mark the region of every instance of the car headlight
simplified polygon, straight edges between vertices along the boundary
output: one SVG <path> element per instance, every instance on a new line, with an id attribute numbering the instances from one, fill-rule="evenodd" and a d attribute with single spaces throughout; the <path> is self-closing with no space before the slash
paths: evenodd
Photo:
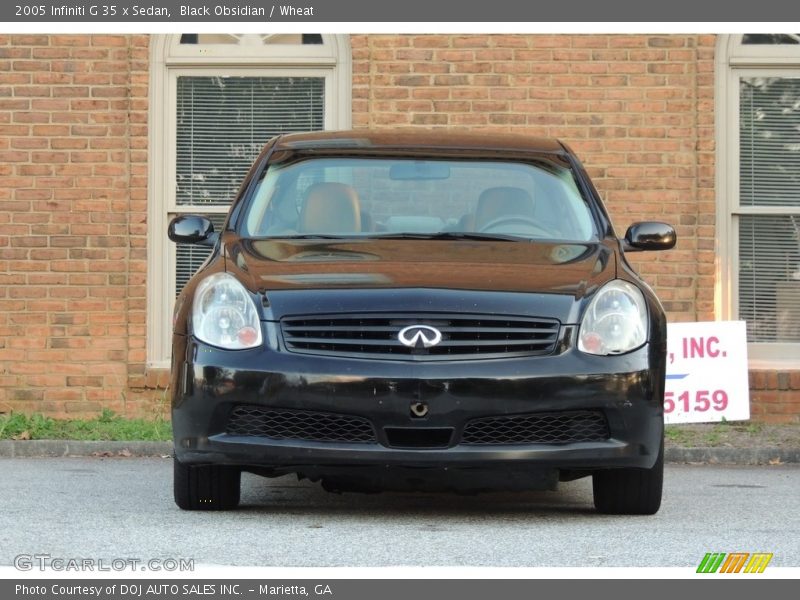
<path id="1" fill-rule="evenodd" d="M 193 329 L 195 337 L 208 344 L 226 349 L 243 349 L 256 347 L 262 344 L 261 328 L 257 310 L 251 297 L 242 284 L 230 274 L 223 272 L 206 277 L 195 290 L 192 314 Z"/>
<path id="2" fill-rule="evenodd" d="M 638 288 L 624 280 L 613 280 L 602 287 L 591 300 L 583 317 L 580 327 L 578 347 L 582 352 L 598 355 L 620 354 L 630 351 L 644 344 L 647 338 L 648 324 L 648 315 L 644 296 Z"/>

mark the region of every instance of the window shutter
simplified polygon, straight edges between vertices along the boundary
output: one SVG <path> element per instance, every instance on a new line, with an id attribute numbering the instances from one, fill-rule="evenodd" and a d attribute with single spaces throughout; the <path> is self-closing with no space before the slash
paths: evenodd
<path id="1" fill-rule="evenodd" d="M 270 138 L 281 133 L 320 130 L 324 124 L 324 79 L 320 77 L 209 77 L 183 76 L 177 80 L 177 127 L 176 202 L 179 206 L 194 205 L 228 205 L 254 159 Z"/>
<path id="2" fill-rule="evenodd" d="M 740 205 L 745 206 L 791 206 L 800 208 L 800 79 L 776 78 L 750 78 L 741 80 L 740 98 Z"/>
<path id="3" fill-rule="evenodd" d="M 739 317 L 748 321 L 748 336 L 750 342 L 800 342 L 800 79 L 773 77 L 742 78 L 740 85 L 740 207 L 749 207 L 747 214 L 739 214 Z M 758 214 L 758 208 L 766 209 L 763 214 Z"/>
<path id="4" fill-rule="evenodd" d="M 197 214 L 203 214 L 212 220 L 216 231 L 220 231 L 226 215 L 221 212 L 207 212 L 209 208 L 228 207 L 253 162 L 269 138 L 282 133 L 320 130 L 324 128 L 324 77 L 228 77 L 182 76 L 177 78 L 176 205 L 187 209 L 198 207 Z M 210 248 L 178 243 L 176 250 L 175 290 L 177 295 L 210 254 Z"/>

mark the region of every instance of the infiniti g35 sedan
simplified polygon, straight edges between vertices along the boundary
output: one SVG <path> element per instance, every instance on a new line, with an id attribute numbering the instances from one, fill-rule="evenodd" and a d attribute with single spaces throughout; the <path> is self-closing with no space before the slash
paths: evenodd
<path id="1" fill-rule="evenodd" d="M 212 246 L 210 257 L 180 293 L 175 306 L 171 398 L 174 439 L 174 498 L 180 509 L 230 509 L 238 506 L 242 471 L 273 477 L 296 474 L 335 492 L 409 490 L 473 493 L 497 490 L 555 489 L 558 482 L 592 476 L 595 509 L 603 513 L 654 514 L 661 503 L 663 470 L 663 404 L 666 339 L 665 315 L 657 298 L 626 261 L 626 252 L 670 249 L 676 241 L 674 229 L 660 222 L 636 222 L 619 238 L 586 171 L 570 149 L 559 141 L 518 136 L 358 130 L 277 136 L 268 142 L 246 177 L 220 232 L 203 216 L 183 215 L 170 222 L 169 237 L 176 242 Z"/>

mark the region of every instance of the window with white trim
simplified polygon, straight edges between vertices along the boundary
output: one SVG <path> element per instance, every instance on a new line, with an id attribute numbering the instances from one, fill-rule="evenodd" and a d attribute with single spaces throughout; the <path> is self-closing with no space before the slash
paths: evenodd
<path id="1" fill-rule="evenodd" d="M 187 34 L 171 36 L 153 36 L 151 44 L 150 180 L 148 203 L 148 366 L 169 367 L 172 309 L 175 297 L 211 251 L 206 247 L 167 242 L 166 228 L 170 219 L 180 214 L 201 214 L 210 218 L 218 231 L 251 163 L 271 137 L 284 133 L 350 127 L 350 57 L 348 36 L 309 34 L 244 35 L 226 34 Z"/>
<path id="2" fill-rule="evenodd" d="M 717 122 L 718 151 L 717 178 L 719 249 L 719 313 L 723 318 L 746 320 L 750 355 L 754 366 L 800 368 L 800 34 L 746 34 L 735 36 L 721 36 L 717 60 L 718 117 Z"/>

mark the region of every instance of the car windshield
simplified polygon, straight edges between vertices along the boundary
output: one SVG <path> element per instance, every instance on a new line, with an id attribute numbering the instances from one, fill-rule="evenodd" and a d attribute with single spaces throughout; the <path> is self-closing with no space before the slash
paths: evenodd
<path id="1" fill-rule="evenodd" d="M 369 237 L 444 239 L 456 238 L 481 239 L 588 241 L 596 239 L 592 216 L 570 170 L 545 160 L 533 162 L 511 162 L 467 160 L 424 160 L 381 158 L 312 158 L 285 164 L 271 165 L 257 185 L 240 227 L 240 234 L 246 237 L 356 238 Z"/>

